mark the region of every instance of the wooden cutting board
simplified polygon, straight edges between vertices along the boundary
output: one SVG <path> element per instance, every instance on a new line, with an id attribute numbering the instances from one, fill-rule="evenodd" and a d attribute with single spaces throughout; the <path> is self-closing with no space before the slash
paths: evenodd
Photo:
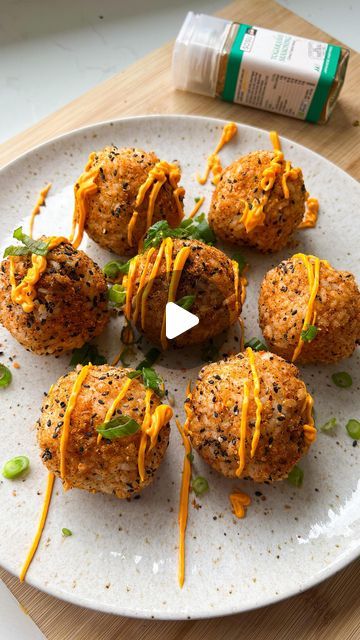
<path id="1" fill-rule="evenodd" d="M 277 129 L 280 133 L 324 155 L 356 178 L 360 178 L 360 127 L 356 124 L 360 117 L 360 54 L 352 52 L 346 82 L 339 102 L 328 124 L 320 126 L 200 96 L 174 91 L 171 84 L 170 67 L 172 45 L 168 44 L 150 54 L 127 69 L 93 89 L 29 129 L 0 146 L 0 166 L 9 162 L 29 149 L 59 134 L 98 121 L 138 114 L 163 113 L 177 113 L 210 116 L 235 120 L 267 129 Z M 359 562 L 354 563 L 319 586 L 281 603 L 240 615 L 203 621 L 165 622 L 134 620 L 86 610 L 45 595 L 0 569 L 0 575 L 49 640 L 117 640 L 121 638 L 152 640 L 205 639 L 250 640 L 354 640 L 360 637 L 359 595 L 360 591 Z M 255 24 L 321 40 L 336 42 L 331 37 L 270 0 L 238 0 L 218 13 L 224 17 L 251 24 Z"/>

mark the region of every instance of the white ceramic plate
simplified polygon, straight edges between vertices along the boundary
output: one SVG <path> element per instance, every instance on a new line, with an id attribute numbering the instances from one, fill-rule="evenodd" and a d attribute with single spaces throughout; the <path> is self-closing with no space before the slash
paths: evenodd
<path id="1" fill-rule="evenodd" d="M 336 415 L 339 425 L 332 436 L 321 433 L 306 459 L 301 462 L 305 474 L 303 488 L 297 489 L 285 482 L 270 486 L 223 479 L 195 457 L 196 471 L 207 478 L 211 489 L 200 501 L 200 509 L 190 508 L 187 534 L 186 581 L 181 591 L 177 583 L 177 511 L 183 452 L 175 427 L 172 432 L 169 450 L 153 485 L 132 503 L 76 490 L 64 494 L 57 480 L 43 539 L 26 578 L 33 586 L 74 603 L 121 615 L 179 619 L 235 613 L 264 605 L 301 591 L 327 577 L 351 561 L 360 551 L 360 522 L 359 447 L 354 447 L 343 426 L 350 417 L 360 418 L 357 397 L 360 379 L 358 355 L 349 360 L 334 366 L 303 366 L 302 375 L 315 397 L 316 418 L 319 425 Z M 1 243 L 5 247 L 13 231 L 29 214 L 39 189 L 48 181 L 54 183 L 45 208 L 35 224 L 35 233 L 66 234 L 69 230 L 72 211 L 72 184 L 82 170 L 89 152 L 110 143 L 154 149 L 161 158 L 181 161 L 186 196 L 185 207 L 189 213 L 197 195 L 207 195 L 203 210 L 207 211 L 212 186 L 200 187 L 194 179 L 194 171 L 203 171 L 207 155 L 214 149 L 224 122 L 205 118 L 157 116 L 126 119 L 78 130 L 39 147 L 7 166 L 0 174 Z M 15 455 L 26 454 L 31 458 L 31 471 L 27 477 L 13 482 L 0 478 L 0 564 L 17 575 L 36 528 L 46 481 L 46 472 L 40 460 L 33 426 L 37 418 L 44 391 L 68 368 L 69 357 L 39 357 L 28 353 L 3 330 L 0 337 L 3 363 L 14 357 L 22 367 L 13 371 L 13 384 L 1 393 L 0 464 Z M 358 271 L 359 219 L 357 215 L 360 187 L 352 178 L 325 159 L 288 140 L 282 140 L 286 156 L 303 168 L 307 189 L 321 200 L 321 212 L 317 229 L 298 233 L 299 249 L 329 259 L 335 267 Z M 247 337 L 261 336 L 257 324 L 257 300 L 259 284 L 265 271 L 295 251 L 291 248 L 270 257 L 244 250 L 251 267 L 244 315 Z M 175 413 L 183 418 L 182 406 L 187 378 L 195 376 L 202 363 L 194 359 L 186 361 L 193 369 L 184 373 L 184 356 L 181 351 L 161 359 L 159 368 L 176 400 Z M 267 132 L 239 124 L 239 135 L 220 153 L 224 166 L 241 154 L 257 149 L 270 148 Z M 236 520 L 229 509 L 228 493 L 239 486 L 252 496 L 252 505 L 245 520 Z M 100 340 L 101 350 L 110 357 L 119 349 L 119 319 Z M 340 390 L 331 383 L 332 372 L 346 369 L 355 380 L 351 389 Z M 111 256 L 85 236 L 82 247 L 102 266 Z M 73 530 L 72 538 L 62 538 L 62 526 Z M 223 350 L 231 347 L 231 337 Z"/>

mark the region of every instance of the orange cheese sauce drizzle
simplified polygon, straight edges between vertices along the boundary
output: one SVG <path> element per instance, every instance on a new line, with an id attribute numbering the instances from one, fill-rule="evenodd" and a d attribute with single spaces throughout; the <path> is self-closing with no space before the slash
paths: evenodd
<path id="1" fill-rule="evenodd" d="M 176 204 L 178 212 L 178 223 L 182 220 L 184 214 L 181 199 L 186 192 L 183 188 L 178 186 L 181 176 L 181 172 L 178 165 L 169 163 L 165 161 L 159 161 L 150 169 L 147 179 L 139 188 L 135 203 L 134 211 L 128 225 L 128 244 L 133 247 L 133 234 L 139 213 L 138 209 L 143 202 L 149 189 L 151 189 L 148 202 L 146 222 L 146 232 L 152 224 L 156 200 L 161 188 L 168 179 L 173 190 L 173 194 Z"/>
<path id="2" fill-rule="evenodd" d="M 296 179 L 300 173 L 300 169 L 291 167 L 291 163 L 284 160 L 284 155 L 281 149 L 281 145 L 279 137 L 276 131 L 270 131 L 270 138 L 274 151 L 274 156 L 269 166 L 264 169 L 260 185 L 262 190 L 265 192 L 260 201 L 258 199 L 254 199 L 250 208 L 248 201 L 243 200 L 244 210 L 240 221 L 244 224 L 245 229 L 247 233 L 251 232 L 255 227 L 263 225 L 265 220 L 264 208 L 268 201 L 277 176 L 283 171 L 282 180 L 282 186 L 284 197 L 289 199 L 289 191 L 287 183 L 287 179 Z"/>
<path id="3" fill-rule="evenodd" d="M 246 351 L 250 364 L 252 374 L 254 390 L 254 398 L 256 406 L 256 412 L 255 427 L 251 445 L 251 458 L 253 458 L 255 454 L 258 444 L 260 436 L 261 419 L 262 409 L 262 404 L 260 398 L 260 381 L 257 372 L 255 362 L 255 358 L 254 353 L 251 348 L 247 348 Z"/>
<path id="4" fill-rule="evenodd" d="M 100 166 L 92 166 L 96 155 L 93 151 L 89 156 L 87 164 L 84 171 L 80 176 L 74 186 L 74 196 L 75 202 L 71 233 L 68 240 L 73 244 L 74 248 L 78 248 L 82 240 L 85 226 L 87 211 L 87 201 L 88 197 L 95 194 L 99 188 L 96 182 L 95 182 L 99 174 Z"/>
<path id="5" fill-rule="evenodd" d="M 319 202 L 316 198 L 312 197 L 308 197 L 306 203 L 306 209 L 304 217 L 302 221 L 298 227 L 299 229 L 312 228 L 316 227 L 318 217 L 319 209 Z"/>
<path id="6" fill-rule="evenodd" d="M 329 263 L 325 260 L 321 260 L 315 256 L 299 253 L 294 255 L 292 259 L 298 259 L 302 261 L 307 271 L 309 290 L 309 299 L 299 339 L 292 358 L 292 362 L 295 362 L 302 350 L 304 342 L 301 336 L 302 331 L 305 331 L 310 325 L 315 325 L 316 315 L 314 308 L 315 301 L 319 286 L 320 280 L 320 269 L 321 263 L 329 267 Z"/>
<path id="7" fill-rule="evenodd" d="M 40 214 L 40 207 L 46 204 L 45 203 L 46 197 L 52 185 L 51 183 L 48 183 L 40 192 L 36 203 L 31 213 L 29 225 L 29 236 L 32 237 L 33 233 L 34 224 L 36 215 Z"/>
<path id="8" fill-rule="evenodd" d="M 105 423 L 110 421 L 112 417 L 115 412 L 118 405 L 123 398 L 126 394 L 134 379 L 126 378 L 122 387 L 107 411 L 103 422 Z M 103 435 L 99 433 L 97 439 L 97 444 L 100 444 Z"/>
<path id="9" fill-rule="evenodd" d="M 251 444 L 250 457 L 254 457 L 259 440 L 261 431 L 261 424 L 262 404 L 260 398 L 260 382 L 256 368 L 254 352 L 249 346 L 246 350 L 246 354 L 248 358 L 251 370 L 254 400 L 256 407 L 256 411 L 255 426 Z M 240 439 L 238 451 L 239 459 L 239 463 L 236 475 L 240 477 L 244 469 L 246 461 L 246 437 L 248 421 L 248 412 L 250 397 L 250 384 L 248 380 L 245 380 L 243 387 L 243 399 L 241 412 L 240 429 Z"/>
<path id="10" fill-rule="evenodd" d="M 202 196 L 195 205 L 193 209 L 189 215 L 189 218 L 192 219 L 196 215 L 203 204 L 205 200 L 205 196 Z"/>
<path id="11" fill-rule="evenodd" d="M 167 302 L 175 302 L 178 287 L 186 261 L 191 251 L 191 247 L 182 247 L 173 261 L 173 240 L 167 237 L 161 244 L 152 267 L 148 276 L 149 267 L 154 254 L 155 249 L 151 248 L 146 257 L 143 271 L 141 275 L 135 298 L 135 306 L 134 313 L 132 313 L 132 300 L 133 290 L 136 278 L 136 268 L 138 256 L 130 263 L 129 273 L 127 277 L 123 279 L 123 283 L 126 288 L 125 317 L 129 320 L 137 321 L 140 313 L 141 315 L 141 328 L 145 329 L 146 311 L 146 303 L 152 289 L 154 281 L 158 274 L 162 258 L 165 254 L 166 272 L 166 278 L 169 283 L 168 297 Z M 161 331 L 161 342 L 163 350 L 167 348 L 166 329 L 166 315 L 164 310 Z"/>
<path id="12" fill-rule="evenodd" d="M 307 394 L 305 404 L 306 419 L 306 423 L 303 427 L 305 440 L 309 445 L 313 443 L 316 439 L 317 435 L 317 431 L 315 425 L 313 415 L 313 406 L 314 402 L 312 397 L 308 392 Z"/>
<path id="13" fill-rule="evenodd" d="M 239 314 L 239 296 L 238 292 L 239 286 L 239 266 L 237 262 L 238 261 L 232 260 L 233 273 L 234 277 L 235 302 L 235 308 L 237 317 Z"/>
<path id="14" fill-rule="evenodd" d="M 73 411 L 75 407 L 76 401 L 81 390 L 82 385 L 93 365 L 89 364 L 83 367 L 79 372 L 72 389 L 66 408 L 63 420 L 63 424 L 61 432 L 60 447 L 60 476 L 64 485 L 64 490 L 67 490 L 66 477 L 66 453 L 69 437 L 71 417 Z"/>
<path id="15" fill-rule="evenodd" d="M 217 146 L 214 152 L 208 157 L 205 172 L 202 177 L 197 174 L 196 178 L 199 184 L 204 185 L 207 181 L 211 172 L 213 173 L 213 178 L 212 182 L 215 186 L 219 182 L 222 171 L 222 168 L 218 154 L 225 145 L 236 135 L 237 131 L 237 125 L 233 122 L 228 122 L 223 128 L 222 134 Z"/>
<path id="16" fill-rule="evenodd" d="M 21 305 L 24 312 L 29 313 L 33 311 L 34 307 L 34 301 L 36 298 L 36 285 L 47 268 L 47 257 L 35 254 L 31 254 L 31 260 L 32 266 L 28 269 L 27 273 L 19 284 L 16 284 L 15 272 L 17 260 L 17 256 L 9 256 L 10 269 L 9 270 L 9 276 L 11 287 L 11 298 L 13 303 Z M 49 240 L 49 251 L 63 242 L 67 242 L 67 239 L 63 237 L 51 237 Z"/>
<path id="17" fill-rule="evenodd" d="M 184 453 L 182 474 L 180 494 L 178 518 L 179 530 L 178 580 L 180 588 L 183 587 L 185 575 L 185 538 L 188 516 L 188 510 L 189 496 L 191 477 L 191 464 L 190 455 L 192 450 L 189 438 L 186 433 L 184 428 L 182 428 L 178 420 L 176 420 L 177 427 L 181 436 L 184 448 Z"/>
<path id="18" fill-rule="evenodd" d="M 238 518 L 244 518 L 246 514 L 246 509 L 251 503 L 251 498 L 245 493 L 238 491 L 229 495 L 229 499 L 231 504 L 234 515 Z"/>
<path id="19" fill-rule="evenodd" d="M 182 247 L 176 256 L 173 265 L 171 277 L 168 294 L 168 302 L 175 302 L 176 298 L 176 294 L 182 273 L 184 267 L 187 259 L 191 251 L 191 247 Z M 161 333 L 161 340 L 162 348 L 165 349 L 167 348 L 166 330 L 166 313 L 164 313 L 163 317 Z M 168 272 L 168 265 L 167 267 L 167 274 Z"/>
<path id="20" fill-rule="evenodd" d="M 148 439 L 150 440 L 148 452 L 150 452 L 156 445 L 160 431 L 171 419 L 173 415 L 173 412 L 170 406 L 163 404 L 156 407 L 153 413 L 151 413 L 151 404 L 152 390 L 148 389 L 147 388 L 145 398 L 145 413 L 141 428 L 142 432 L 141 437 L 138 454 L 138 468 L 141 481 L 144 481 L 146 476 L 145 467 L 145 456 Z"/>
<path id="21" fill-rule="evenodd" d="M 33 541 L 20 572 L 19 578 L 21 583 L 24 581 L 28 570 L 37 550 L 45 525 L 50 505 L 53 489 L 55 478 L 54 474 L 49 472 L 48 474 L 46 490 L 39 522 Z"/>

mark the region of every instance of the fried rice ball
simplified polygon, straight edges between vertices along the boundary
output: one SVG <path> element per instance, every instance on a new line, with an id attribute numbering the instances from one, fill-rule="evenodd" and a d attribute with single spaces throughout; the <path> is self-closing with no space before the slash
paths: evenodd
<path id="1" fill-rule="evenodd" d="M 138 452 L 142 433 L 140 428 L 135 434 L 110 440 L 103 437 L 98 445 L 96 427 L 104 422 L 106 413 L 127 379 L 128 370 L 103 365 L 91 368 L 83 382 L 72 413 L 66 455 L 66 471 L 65 480 L 67 488 L 79 488 L 94 493 L 98 492 L 112 494 L 119 498 L 128 498 L 138 493 L 153 481 L 155 473 L 164 457 L 169 441 L 170 426 L 167 422 L 160 430 L 156 444 L 150 451 L 148 443 L 145 455 L 145 479 L 141 482 L 138 470 Z M 78 372 L 72 371 L 59 379 L 53 386 L 44 400 L 37 426 L 37 437 L 41 452 L 41 457 L 48 470 L 60 476 L 60 444 L 65 410 Z M 145 387 L 138 378 L 134 378 L 125 396 L 119 403 L 113 417 L 123 414 L 131 418 L 141 425 L 145 412 Z M 151 399 L 151 413 L 162 403 L 154 392 Z"/>
<path id="2" fill-rule="evenodd" d="M 272 482 L 286 478 L 291 469 L 308 450 L 309 444 L 305 439 L 306 409 L 307 390 L 304 383 L 300 380 L 298 369 L 270 352 L 254 352 L 255 364 L 260 383 L 260 399 L 262 404 L 261 423 L 261 434 L 254 456 L 250 457 L 252 438 L 254 433 L 256 410 L 252 373 L 248 356 L 246 352 L 231 357 L 225 361 L 213 363 L 201 369 L 193 390 L 186 400 L 190 412 L 189 433 L 191 443 L 203 459 L 213 468 L 226 477 L 235 478 L 239 465 L 240 426 L 244 391 L 244 382 L 248 381 L 250 389 L 245 448 L 246 461 L 241 477 L 251 479 L 257 482 Z"/>
<path id="3" fill-rule="evenodd" d="M 339 271 L 321 261 L 319 286 L 314 305 L 316 316 L 315 324 L 317 329 L 316 337 L 309 342 L 304 341 L 297 362 L 305 364 L 317 362 L 328 363 L 335 362 L 352 355 L 360 338 L 360 293 L 353 275 L 345 271 Z M 306 267 L 300 258 L 294 256 L 268 272 L 262 282 L 259 299 L 259 322 L 264 336 L 271 350 L 291 362 L 300 337 L 309 300 L 310 292 Z"/>
<path id="4" fill-rule="evenodd" d="M 179 347 L 202 343 L 222 332 L 235 323 L 241 311 L 241 282 L 235 292 L 235 277 L 232 261 L 221 251 L 200 241 L 191 240 L 173 239 L 173 259 L 183 247 L 190 247 L 191 250 L 183 268 L 177 289 L 175 302 L 186 296 L 196 296 L 189 311 L 199 318 L 199 324 L 168 342 L 167 346 L 171 345 Z M 146 267 L 146 275 L 139 297 L 140 280 L 144 272 L 149 250 L 137 257 L 134 285 L 131 294 L 131 313 L 127 318 L 134 321 L 134 312 L 138 302 L 139 312 L 135 325 L 153 344 L 161 346 L 161 333 L 169 291 L 170 279 L 167 275 L 165 255 L 161 258 L 160 267 L 156 277 L 150 280 L 150 273 L 161 247 L 156 247 Z M 152 286 L 146 301 L 146 311 L 142 317 L 140 302 L 149 280 Z"/>
<path id="5" fill-rule="evenodd" d="M 218 238 L 236 245 L 248 245 L 257 249 L 262 252 L 275 252 L 284 247 L 302 220 L 305 210 L 306 190 L 300 169 L 296 178 L 287 178 L 287 184 L 289 191 L 289 197 L 285 199 L 282 184 L 282 178 L 286 163 L 282 163 L 283 168 L 276 178 L 268 199 L 263 209 L 265 216 L 264 224 L 254 227 L 251 231 L 247 232 L 241 218 L 245 207 L 244 200 L 248 203 L 251 210 L 254 203 L 259 203 L 265 194 L 260 185 L 263 175 L 263 171 L 270 166 L 270 162 L 274 157 L 274 152 L 268 151 L 256 151 L 240 158 L 225 168 L 213 193 L 208 219 L 210 225 Z"/>
<path id="6" fill-rule="evenodd" d="M 115 146 L 108 146 L 95 154 L 93 162 L 86 167 L 90 170 L 97 165 L 100 169 L 95 181 L 98 186 L 98 191 L 94 195 L 89 194 L 86 199 L 86 209 L 85 230 L 92 239 L 101 246 L 119 255 L 132 256 L 136 254 L 139 241 L 144 236 L 146 229 L 147 211 L 151 189 L 149 189 L 141 205 L 137 208 L 138 214 L 134 229 L 132 247 L 128 241 L 128 226 L 134 212 L 135 202 L 140 186 L 145 182 L 150 171 L 159 160 L 154 152 L 148 152 L 134 148 L 127 148 L 119 149 Z M 162 185 L 155 202 L 152 223 L 166 219 L 171 227 L 176 227 L 181 220 L 173 193 L 173 189 L 168 180 Z"/>
<path id="7" fill-rule="evenodd" d="M 104 275 L 98 266 L 82 251 L 74 249 L 71 244 L 64 242 L 48 252 L 46 270 L 35 285 L 36 293 L 33 312 L 25 312 L 20 304 L 13 302 L 11 297 L 10 270 L 10 259 L 3 260 L 0 267 L 0 321 L 16 340 L 28 350 L 40 355 L 57 354 L 80 347 L 103 331 L 109 319 L 107 296 L 107 287 Z M 31 256 L 17 256 L 15 260 L 15 283 L 19 284 L 31 266 Z"/>

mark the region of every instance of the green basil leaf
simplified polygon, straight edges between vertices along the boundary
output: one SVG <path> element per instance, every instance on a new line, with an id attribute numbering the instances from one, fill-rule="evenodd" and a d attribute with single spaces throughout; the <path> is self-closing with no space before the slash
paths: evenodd
<path id="1" fill-rule="evenodd" d="M 197 295 L 186 295 L 188 296 L 183 296 L 183 297 L 176 301 L 176 304 L 186 310 L 190 310 L 192 307 L 194 303 L 196 296 Z"/>
<path id="2" fill-rule="evenodd" d="M 140 425 L 133 419 L 125 414 L 121 414 L 107 422 L 103 423 L 96 427 L 96 431 L 100 434 L 105 438 L 111 440 L 135 434 L 140 428 Z"/>
<path id="3" fill-rule="evenodd" d="M 22 227 L 19 227 L 14 231 L 13 236 L 16 239 L 23 243 L 22 244 L 26 246 L 31 253 L 42 256 L 46 256 L 48 252 L 49 248 L 50 241 L 36 240 L 32 238 L 26 234 L 22 232 Z"/>
<path id="4" fill-rule="evenodd" d="M 90 362 L 94 365 L 99 365 L 106 364 L 107 361 L 105 357 L 98 352 L 96 345 L 85 343 L 82 347 L 73 350 L 72 355 L 70 362 L 70 366 L 75 366 L 79 364 L 86 365 Z"/>
<path id="5" fill-rule="evenodd" d="M 141 371 L 145 387 L 149 388 L 155 391 L 158 395 L 162 396 L 164 393 L 164 382 L 162 378 L 153 368 L 149 367 L 143 367 Z"/>
<path id="6" fill-rule="evenodd" d="M 311 342 L 316 336 L 318 331 L 317 327 L 313 325 L 309 325 L 307 328 L 301 331 L 301 337 L 303 341 L 307 342 Z"/>
<path id="7" fill-rule="evenodd" d="M 3 256 L 5 258 L 9 256 L 11 256 L 30 255 L 31 253 L 29 249 L 27 247 L 19 245 L 9 245 L 5 250 Z"/>

